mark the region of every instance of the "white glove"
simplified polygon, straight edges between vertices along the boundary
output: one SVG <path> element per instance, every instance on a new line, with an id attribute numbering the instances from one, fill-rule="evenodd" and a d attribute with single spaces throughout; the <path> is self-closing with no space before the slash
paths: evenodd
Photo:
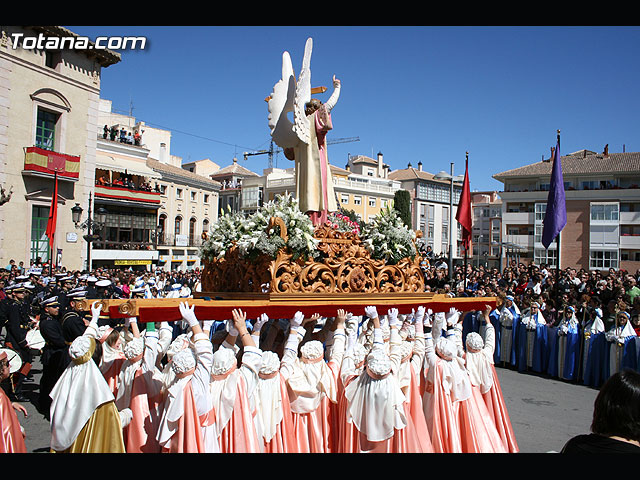
<path id="1" fill-rule="evenodd" d="M 101 306 L 99 305 L 99 301 L 94 301 L 91 306 L 92 322 L 98 323 L 96 322 L 98 321 L 101 311 Z"/>
<path id="2" fill-rule="evenodd" d="M 389 322 L 389 326 L 392 327 L 397 326 L 399 322 L 398 321 L 398 312 L 397 308 L 392 308 L 388 310 L 388 313 L 387 317 Z"/>
<path id="3" fill-rule="evenodd" d="M 450 308 L 449 312 L 445 314 L 446 322 L 447 320 L 447 325 L 450 326 L 457 324 L 460 316 L 460 312 L 455 309 L 454 307 Z"/>
<path id="4" fill-rule="evenodd" d="M 291 326 L 293 327 L 297 327 L 301 326 L 304 319 L 304 315 L 302 312 L 298 311 L 294 314 L 294 316 L 291 320 Z"/>
<path id="5" fill-rule="evenodd" d="M 179 309 L 183 320 L 191 327 L 192 327 L 198 324 L 198 320 L 195 315 L 194 310 L 196 305 L 189 306 L 187 302 L 181 302 L 179 305 Z"/>
<path id="6" fill-rule="evenodd" d="M 431 309 L 427 309 L 426 313 L 425 313 L 423 322 L 423 326 L 430 327 L 432 326 L 433 315 L 433 311 Z"/>
<path id="7" fill-rule="evenodd" d="M 214 320 L 204 320 L 203 323 L 203 330 L 208 331 L 210 332 L 213 324 L 214 322 Z"/>
<path id="8" fill-rule="evenodd" d="M 377 310 L 375 306 L 368 306 L 366 307 L 365 308 L 365 312 L 366 316 L 372 319 L 378 317 L 378 315 Z"/>
<path id="9" fill-rule="evenodd" d="M 425 316 L 425 307 L 421 305 L 420 305 L 415 313 L 415 323 L 422 322 Z"/>
<path id="10" fill-rule="evenodd" d="M 269 319 L 268 315 L 266 313 L 262 313 L 257 319 L 254 325 L 253 330 L 255 332 L 259 332 L 262 327 Z"/>

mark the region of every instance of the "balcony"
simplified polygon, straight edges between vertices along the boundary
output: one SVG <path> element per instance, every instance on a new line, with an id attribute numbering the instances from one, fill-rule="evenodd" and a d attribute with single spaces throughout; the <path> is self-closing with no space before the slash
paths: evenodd
<path id="1" fill-rule="evenodd" d="M 159 207 L 161 202 L 161 193 L 158 191 L 143 190 L 135 188 L 129 188 L 122 186 L 104 185 L 96 184 L 95 189 L 95 196 L 97 200 L 100 199 L 112 201 L 116 201 L 133 202 L 141 206 Z"/>
<path id="2" fill-rule="evenodd" d="M 510 225 L 512 224 L 529 225 L 534 225 L 534 212 L 504 212 L 502 219 L 502 223 Z"/>
<path id="3" fill-rule="evenodd" d="M 640 235 L 620 235 L 620 242 L 619 247 L 625 249 L 629 249 L 640 250 Z"/>
<path id="4" fill-rule="evenodd" d="M 25 154 L 23 174 L 28 175 L 43 176 L 53 178 L 56 172 L 59 179 L 63 180 L 78 181 L 79 177 L 80 163 L 80 157 L 52 151 L 33 146 L 25 148 Z"/>

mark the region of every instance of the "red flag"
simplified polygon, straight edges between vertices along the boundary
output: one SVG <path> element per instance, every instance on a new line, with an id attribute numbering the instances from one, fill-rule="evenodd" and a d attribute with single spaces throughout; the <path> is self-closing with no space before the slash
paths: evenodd
<path id="1" fill-rule="evenodd" d="M 472 222 L 471 201 L 468 170 L 468 158 L 467 156 L 465 168 L 465 175 L 462 188 L 462 191 L 456 215 L 456 219 L 461 225 L 463 230 L 462 233 L 462 242 L 466 252 L 468 250 L 472 233 Z"/>
<path id="2" fill-rule="evenodd" d="M 49 239 L 49 243 L 52 250 L 54 246 L 54 237 L 56 228 L 57 218 L 57 201 L 58 191 L 57 172 L 55 172 L 54 177 L 54 188 L 47 226 L 45 233 Z"/>

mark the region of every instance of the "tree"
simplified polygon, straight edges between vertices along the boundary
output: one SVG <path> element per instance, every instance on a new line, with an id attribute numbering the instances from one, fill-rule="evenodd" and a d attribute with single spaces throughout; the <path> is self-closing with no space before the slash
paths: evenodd
<path id="1" fill-rule="evenodd" d="M 406 226 L 411 229 L 412 227 L 411 202 L 410 193 L 406 190 L 400 189 L 395 192 L 393 208 L 396 210 Z"/>

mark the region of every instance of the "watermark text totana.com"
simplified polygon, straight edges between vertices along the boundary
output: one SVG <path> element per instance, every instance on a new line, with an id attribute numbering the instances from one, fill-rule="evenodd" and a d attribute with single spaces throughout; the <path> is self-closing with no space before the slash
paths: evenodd
<path id="1" fill-rule="evenodd" d="M 42 34 L 35 36 L 26 36 L 22 33 L 12 33 L 12 48 L 15 49 L 19 46 L 25 49 L 30 50 L 34 49 L 45 50 L 75 49 L 80 50 L 103 50 L 107 49 L 111 50 L 144 49 L 146 45 L 146 37 L 140 36 L 99 36 L 92 42 L 88 37 L 78 36 L 59 37 L 55 36 L 46 36 Z"/>

